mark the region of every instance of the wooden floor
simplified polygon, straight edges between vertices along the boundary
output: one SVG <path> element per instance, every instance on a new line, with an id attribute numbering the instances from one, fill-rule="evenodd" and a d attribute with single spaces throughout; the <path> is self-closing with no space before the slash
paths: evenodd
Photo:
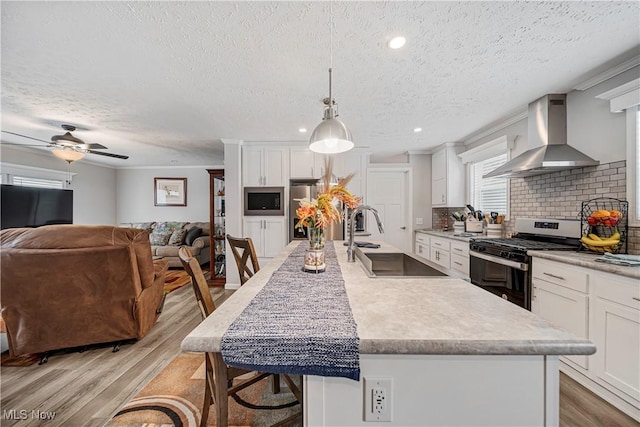
<path id="1" fill-rule="evenodd" d="M 102 426 L 132 397 L 179 353 L 181 340 L 202 320 L 190 286 L 185 286 L 167 296 L 164 310 L 155 326 L 144 339 L 136 343 L 123 345 L 119 352 L 113 354 L 110 347 L 90 350 L 80 353 L 53 355 L 45 365 L 13 368 L 3 366 L 0 371 L 0 426 L 79 426 Z M 560 426 L 571 427 L 638 426 L 633 420 L 564 375 L 561 375 Z M 30 415 L 32 410 L 55 413 L 55 420 L 46 422 L 31 420 L 18 421 L 5 419 L 7 411 L 17 411 L 26 410 Z M 212 293 L 218 305 L 231 295 L 232 291 L 225 291 L 221 288 L 212 288 Z"/>

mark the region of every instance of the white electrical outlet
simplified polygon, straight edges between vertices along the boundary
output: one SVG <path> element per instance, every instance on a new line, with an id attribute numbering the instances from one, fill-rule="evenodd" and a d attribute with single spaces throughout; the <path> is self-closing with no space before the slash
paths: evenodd
<path id="1" fill-rule="evenodd" d="M 392 411 L 392 378 L 372 377 L 364 377 L 364 421 L 391 421 Z"/>
<path id="2" fill-rule="evenodd" d="M 419 217 L 417 218 L 416 219 L 416 225 L 423 225 L 423 218 Z"/>

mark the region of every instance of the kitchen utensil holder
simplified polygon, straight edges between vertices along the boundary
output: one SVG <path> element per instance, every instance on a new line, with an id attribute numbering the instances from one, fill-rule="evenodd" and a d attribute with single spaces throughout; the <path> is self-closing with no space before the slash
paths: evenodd
<path id="1" fill-rule="evenodd" d="M 487 237 L 490 238 L 501 238 L 502 236 L 502 224 L 487 224 Z"/>
<path id="2" fill-rule="evenodd" d="M 478 233 L 482 233 L 483 231 L 483 222 L 481 221 L 466 221 L 465 224 L 465 231 L 467 232 Z"/>
<path id="3" fill-rule="evenodd" d="M 465 222 L 461 221 L 454 221 L 453 225 L 454 231 L 455 232 L 464 232 L 465 230 Z"/>
<path id="4" fill-rule="evenodd" d="M 584 236 L 593 233 L 604 239 L 611 237 L 617 230 L 620 235 L 620 240 L 618 244 L 607 248 L 606 252 L 617 253 L 628 253 L 628 245 L 627 241 L 628 231 L 628 202 L 626 201 L 613 198 L 597 198 L 582 202 L 581 213 L 581 234 Z M 588 219 L 592 214 L 599 210 L 608 210 L 606 211 L 618 210 L 622 215 L 615 226 L 607 226 L 603 224 L 591 225 L 588 223 Z M 602 253 L 606 250 L 602 248 L 592 247 L 588 247 L 583 243 L 579 250 L 588 250 L 593 252 Z"/>

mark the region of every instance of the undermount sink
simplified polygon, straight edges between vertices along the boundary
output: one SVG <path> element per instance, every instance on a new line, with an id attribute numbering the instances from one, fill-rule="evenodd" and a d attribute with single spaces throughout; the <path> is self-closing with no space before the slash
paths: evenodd
<path id="1" fill-rule="evenodd" d="M 369 277 L 400 277 L 404 278 L 415 277 L 428 277 L 445 276 L 447 275 L 430 266 L 404 253 L 381 253 L 373 252 L 364 253 L 358 250 L 356 254 Z"/>

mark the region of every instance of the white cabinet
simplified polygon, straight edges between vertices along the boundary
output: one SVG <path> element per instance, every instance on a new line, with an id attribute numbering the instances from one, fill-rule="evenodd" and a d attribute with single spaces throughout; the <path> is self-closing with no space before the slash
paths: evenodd
<path id="1" fill-rule="evenodd" d="M 450 240 L 446 238 L 442 238 L 431 236 L 430 239 L 431 250 L 430 255 L 430 260 L 438 264 L 447 269 L 450 269 Z"/>
<path id="2" fill-rule="evenodd" d="M 287 171 L 289 150 L 282 148 L 258 147 L 246 146 L 243 150 L 243 158 L 242 162 L 243 176 L 243 186 L 284 186 L 288 179 Z"/>
<path id="3" fill-rule="evenodd" d="M 556 263 L 545 260 L 534 259 L 532 276 L 532 312 L 549 321 L 556 326 L 566 330 L 581 338 L 588 339 L 588 297 L 587 293 L 588 285 L 588 278 L 586 272 L 566 266 L 562 266 L 563 271 L 559 271 Z M 561 359 L 576 364 L 580 369 L 588 370 L 588 357 L 581 355 L 561 356 Z"/>
<path id="4" fill-rule="evenodd" d="M 431 249 L 430 244 L 430 238 L 427 234 L 421 233 L 415 233 L 415 240 L 414 253 L 419 256 L 428 260 L 430 259 L 430 253 Z"/>
<path id="5" fill-rule="evenodd" d="M 469 243 L 455 240 L 452 240 L 450 247 L 451 251 L 451 256 L 450 260 L 451 264 L 451 269 L 463 273 L 467 277 L 469 277 L 470 268 L 469 253 Z"/>
<path id="6" fill-rule="evenodd" d="M 331 155 L 312 152 L 310 149 L 303 147 L 296 147 L 289 150 L 290 166 L 290 171 L 289 175 L 291 179 L 297 179 L 320 178 L 324 175 L 326 167 L 326 163 L 330 158 L 333 162 L 333 173 L 337 178 L 341 178 L 349 172 L 344 172 L 344 154 L 339 154 Z"/>
<path id="7" fill-rule="evenodd" d="M 601 271 L 534 257 L 532 272 L 532 312 L 546 319 L 555 326 L 566 330 L 579 337 L 588 339 L 594 343 L 597 349 L 595 354 L 590 356 L 561 356 L 561 369 L 586 387 L 640 422 L 640 284 L 637 280 Z"/>
<path id="8" fill-rule="evenodd" d="M 596 345 L 597 351 L 593 357 L 593 373 L 607 387 L 618 393 L 637 407 L 640 402 L 640 298 L 639 285 L 623 278 L 608 274 L 594 273 L 593 278 L 593 303 L 591 317 L 593 327 L 592 340 Z"/>
<path id="9" fill-rule="evenodd" d="M 286 241 L 287 231 L 285 218 L 281 217 L 257 217 L 245 217 L 243 225 L 244 229 L 244 235 L 252 239 L 258 258 L 272 258 L 282 250 L 286 245 Z"/>
<path id="10" fill-rule="evenodd" d="M 432 154 L 432 206 L 449 206 L 453 207 L 465 205 L 464 200 L 465 199 L 464 192 L 465 191 L 464 180 L 465 173 L 463 164 L 461 160 L 457 155 L 457 145 L 451 144 L 446 144 L 437 151 Z"/>

